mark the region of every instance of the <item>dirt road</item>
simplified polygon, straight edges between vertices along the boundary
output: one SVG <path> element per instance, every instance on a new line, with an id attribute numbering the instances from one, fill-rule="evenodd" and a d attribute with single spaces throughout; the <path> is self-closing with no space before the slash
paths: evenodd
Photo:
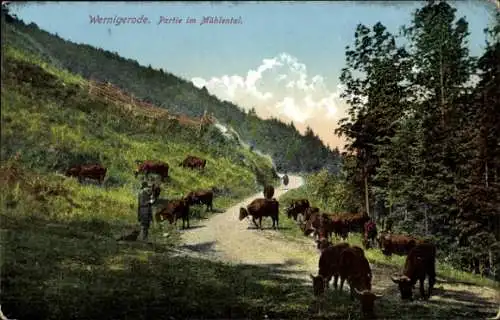
<path id="1" fill-rule="evenodd" d="M 225 261 L 234 263 L 283 265 L 287 268 L 298 269 L 314 273 L 317 266 L 317 253 L 311 240 L 302 242 L 288 241 L 276 230 L 256 230 L 251 222 L 246 219 L 242 221 L 238 220 L 239 211 L 240 207 L 248 205 L 253 199 L 264 196 L 260 193 L 248 198 L 224 212 L 202 222 L 200 226 L 183 232 L 182 239 L 185 246 L 181 247 L 185 253 L 190 255 Z M 297 188 L 303 184 L 302 178 L 295 176 L 290 176 L 289 189 Z M 279 197 L 287 191 L 281 186 L 275 190 L 275 198 Z M 308 277 L 306 272 L 304 277 Z"/>
<path id="2" fill-rule="evenodd" d="M 215 260 L 219 260 L 236 264 L 259 264 L 274 265 L 277 269 L 295 271 L 289 275 L 310 283 L 309 274 L 316 274 L 319 254 L 314 245 L 313 239 L 305 239 L 292 240 L 285 238 L 279 231 L 271 230 L 256 230 L 249 220 L 238 221 L 239 208 L 247 205 L 255 198 L 262 197 L 262 192 L 248 198 L 223 213 L 215 215 L 198 226 L 182 232 L 182 240 L 184 244 L 181 248 L 180 254 Z M 497 294 L 494 289 L 472 285 L 441 281 L 436 286 L 436 293 L 440 293 L 431 298 L 432 303 L 454 303 L 461 313 L 470 315 L 494 315 L 499 302 Z M 372 264 L 373 277 L 373 292 L 385 295 L 384 300 L 392 304 L 399 304 L 399 294 L 396 286 L 390 279 L 390 275 L 398 271 L 398 268 Z M 303 184 L 302 178 L 295 176 L 290 176 L 289 189 L 297 188 Z M 275 198 L 279 197 L 287 191 L 281 186 L 275 190 Z"/>

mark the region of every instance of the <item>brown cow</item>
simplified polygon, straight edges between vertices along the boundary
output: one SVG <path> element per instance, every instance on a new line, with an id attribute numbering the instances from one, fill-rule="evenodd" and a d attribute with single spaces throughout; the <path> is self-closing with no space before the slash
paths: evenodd
<path id="1" fill-rule="evenodd" d="M 303 229 L 304 235 L 308 236 L 312 231 L 317 238 L 321 233 L 327 240 L 331 238 L 332 233 L 335 233 L 336 236 L 341 238 L 345 240 L 347 237 L 347 232 L 346 227 L 340 218 L 336 217 L 331 214 L 327 213 L 320 214 L 314 211 L 309 217 Z"/>
<path id="2" fill-rule="evenodd" d="M 330 280 L 334 277 L 334 287 L 336 290 L 338 286 L 339 270 L 339 260 L 341 252 L 345 249 L 349 247 L 349 243 L 339 243 L 324 249 L 321 254 L 319 259 L 318 266 L 318 276 L 309 275 L 313 282 L 313 287 L 314 295 L 318 296 L 323 294 L 326 288 L 328 288 Z"/>
<path id="3" fill-rule="evenodd" d="M 343 220 L 344 223 L 348 226 L 349 230 L 349 231 L 353 232 L 354 231 L 363 232 L 363 228 L 365 223 L 369 221 L 370 221 L 370 217 L 365 213 L 354 213 L 356 214 L 348 213 L 344 213 L 339 215 Z"/>
<path id="4" fill-rule="evenodd" d="M 373 309 L 375 300 L 381 297 L 381 295 L 377 295 L 371 292 L 371 286 L 372 274 L 370 266 L 362 248 L 354 246 L 343 250 L 340 256 L 339 263 L 339 272 L 341 280 L 340 287 L 341 291 L 343 287 L 343 284 L 346 279 L 349 284 L 351 295 L 351 299 L 358 298 L 360 301 L 362 314 L 366 317 L 373 317 L 374 313 Z"/>
<path id="5" fill-rule="evenodd" d="M 213 200 L 214 194 L 212 190 L 199 190 L 197 191 L 193 191 L 188 193 L 185 198 L 188 201 L 189 205 L 200 204 L 205 204 L 206 206 L 206 210 L 209 211 L 213 211 Z"/>
<path id="6" fill-rule="evenodd" d="M 394 283 L 398 284 L 402 300 L 413 300 L 412 290 L 416 282 L 420 281 L 420 291 L 421 295 L 425 300 L 431 296 L 433 287 L 436 281 L 436 272 L 435 268 L 436 252 L 436 248 L 434 244 L 430 243 L 419 243 L 409 253 L 406 259 L 403 275 L 396 277 L 391 277 Z M 428 277 L 429 284 L 428 291 L 428 296 L 425 295 L 424 282 L 427 275 Z"/>
<path id="7" fill-rule="evenodd" d="M 138 165 L 138 166 L 134 173 L 135 177 L 137 177 L 139 173 L 142 173 L 146 175 L 149 175 L 150 173 L 157 174 L 160 176 L 162 181 L 164 181 L 166 177 L 167 179 L 168 177 L 169 169 L 169 165 L 166 163 L 161 161 L 153 160 L 147 160 L 143 161 L 137 161 Z"/>
<path id="8" fill-rule="evenodd" d="M 265 185 L 263 193 L 265 198 L 268 199 L 272 199 L 275 191 L 273 186 L 271 185 Z"/>
<path id="9" fill-rule="evenodd" d="M 99 164 L 84 164 L 82 165 L 76 165 L 70 168 L 66 171 L 66 175 L 69 176 L 77 177 L 79 182 L 80 182 L 85 178 L 93 179 L 98 181 L 102 185 L 108 169 Z"/>
<path id="10" fill-rule="evenodd" d="M 297 221 L 298 214 L 305 214 L 305 210 L 310 207 L 310 202 L 306 199 L 296 199 L 298 200 L 293 200 L 290 205 L 285 211 L 286 213 L 288 218 L 292 218 L 292 216 L 295 221 Z"/>
<path id="11" fill-rule="evenodd" d="M 262 230 L 262 217 L 271 217 L 273 222 L 273 228 L 278 229 L 279 225 L 279 202 L 275 199 L 269 199 L 259 198 L 254 200 L 248 205 L 246 209 L 241 206 L 240 211 L 239 219 L 240 221 L 247 217 L 251 215 L 254 225 Z M 259 217 L 259 223 L 257 226 L 255 219 Z"/>
<path id="12" fill-rule="evenodd" d="M 320 211 L 321 210 L 317 207 L 307 207 L 304 214 L 304 222 L 306 222 L 311 219 L 311 216 L 316 213 L 319 213 Z"/>
<path id="13" fill-rule="evenodd" d="M 370 220 L 370 221 L 366 222 L 364 226 L 363 245 L 365 249 L 369 249 L 376 241 L 377 235 L 377 229 L 376 224 L 375 222 Z"/>
<path id="14" fill-rule="evenodd" d="M 343 218 L 339 217 L 333 217 L 332 220 L 333 233 L 334 233 L 336 237 L 345 241 L 347 240 L 349 232 L 349 226 L 348 224 Z"/>
<path id="15" fill-rule="evenodd" d="M 187 167 L 191 169 L 199 168 L 200 169 L 204 169 L 207 161 L 198 157 L 190 155 L 188 155 L 178 166 Z"/>
<path id="16" fill-rule="evenodd" d="M 392 256 L 392 254 L 403 255 L 407 255 L 414 246 L 421 243 L 424 242 L 413 237 L 404 235 L 388 234 L 383 234 L 379 239 L 379 243 L 382 253 L 387 256 Z"/>
<path id="17" fill-rule="evenodd" d="M 185 224 L 187 221 L 187 228 L 189 228 L 189 204 L 187 200 L 183 199 L 178 199 L 176 200 L 171 200 L 167 203 L 165 207 L 164 207 L 155 214 L 155 220 L 159 223 L 164 220 L 168 220 L 170 224 L 177 223 L 178 218 L 182 218 L 182 228 L 185 229 Z"/>

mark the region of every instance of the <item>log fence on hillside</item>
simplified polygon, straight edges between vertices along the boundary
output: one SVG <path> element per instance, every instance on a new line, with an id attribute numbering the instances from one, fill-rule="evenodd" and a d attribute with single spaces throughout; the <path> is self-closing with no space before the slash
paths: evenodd
<path id="1" fill-rule="evenodd" d="M 174 115 L 169 113 L 167 109 L 158 107 L 150 103 L 140 100 L 108 82 L 106 83 L 93 80 L 87 81 L 81 84 L 87 88 L 89 95 L 101 98 L 106 101 L 125 108 L 131 111 L 135 114 L 139 114 L 145 116 L 156 119 L 162 118 L 175 119 L 182 125 L 199 127 L 201 133 L 201 128 L 205 125 L 215 123 L 215 118 L 211 115 L 207 115 L 206 113 L 198 119 L 192 118 L 185 115 Z"/>

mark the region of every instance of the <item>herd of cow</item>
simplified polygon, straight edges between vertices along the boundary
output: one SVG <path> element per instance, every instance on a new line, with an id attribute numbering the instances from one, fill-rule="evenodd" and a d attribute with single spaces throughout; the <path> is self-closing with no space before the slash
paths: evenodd
<path id="1" fill-rule="evenodd" d="M 350 232 L 362 232 L 365 251 L 378 245 L 383 254 L 389 257 L 393 254 L 407 255 L 402 275 L 391 277 L 392 281 L 398 285 L 402 300 L 413 300 L 413 288 L 418 280 L 420 284 L 420 293 L 423 299 L 429 298 L 436 280 L 435 262 L 436 258 L 436 246 L 429 242 L 405 235 L 397 235 L 390 232 L 382 232 L 378 233 L 376 223 L 366 214 L 338 214 L 320 213 L 320 208 L 312 207 L 307 199 L 298 199 L 292 201 L 289 207 L 285 209 L 288 218 L 293 219 L 299 223 L 305 236 L 313 236 L 320 251 L 318 276 L 310 275 L 313 285 L 313 291 L 316 296 L 322 296 L 333 277 L 334 281 L 334 288 L 337 289 L 339 276 L 341 292 L 345 281 L 349 283 L 352 300 L 355 296 L 360 301 L 362 314 L 366 317 L 374 317 L 374 301 L 382 296 L 372 293 L 372 271 L 363 249 L 345 242 L 332 244 L 332 234 L 339 240 L 347 240 Z M 262 229 L 262 217 L 270 217 L 273 222 L 273 228 L 279 228 L 279 203 L 274 197 L 274 187 L 266 186 L 264 190 L 264 198 L 255 199 L 245 208 L 240 208 L 239 221 L 250 216 L 256 227 Z M 429 283 L 427 296 L 424 289 L 424 281 L 427 276 Z M 259 219 L 258 225 L 255 219 Z"/>
<path id="2" fill-rule="evenodd" d="M 420 284 L 420 293 L 424 299 L 430 297 L 435 282 L 436 274 L 435 270 L 436 248 L 434 244 L 406 235 L 398 235 L 387 232 L 378 233 L 376 223 L 366 214 L 339 214 L 321 213 L 319 208 L 311 206 L 307 199 L 293 200 L 285 211 L 288 218 L 293 219 L 299 224 L 305 236 L 312 235 L 315 239 L 317 247 L 321 252 L 318 265 L 319 269 L 317 276 L 310 275 L 313 283 L 313 291 L 316 296 L 323 295 L 333 276 L 335 290 L 340 276 L 340 291 L 347 280 L 351 290 L 351 298 L 357 297 L 360 301 L 362 314 L 371 318 L 374 314 L 374 301 L 380 297 L 371 291 L 372 272 L 363 248 L 352 246 L 345 242 L 335 244 L 331 242 L 333 235 L 339 240 L 347 241 L 350 232 L 361 232 L 363 236 L 363 246 L 367 250 L 377 245 L 386 257 L 395 254 L 407 256 L 402 275 L 397 277 L 393 276 L 392 281 L 398 285 L 402 300 L 413 300 L 412 290 L 418 280 Z M 181 218 L 183 228 L 189 228 L 189 207 L 195 204 L 205 204 L 208 210 L 213 210 L 212 204 L 214 195 L 213 190 L 198 190 L 190 192 L 183 198 L 168 200 L 155 215 L 155 221 L 160 222 L 166 220 L 172 224 Z M 269 185 L 264 187 L 264 198 L 256 198 L 245 208 L 240 208 L 239 221 L 251 216 L 252 221 L 258 229 L 262 229 L 262 217 L 271 217 L 275 229 L 279 229 L 279 203 L 274 197 L 274 187 Z M 98 180 L 102 185 L 107 169 L 98 164 L 74 166 L 67 171 L 67 175 L 78 177 L 79 179 L 88 178 Z M 134 175 L 154 173 L 160 175 L 163 182 L 168 176 L 169 166 L 165 162 L 146 160 L 139 163 Z M 179 166 L 203 169 L 206 164 L 206 160 L 189 155 Z M 162 191 L 158 185 L 152 184 L 152 198 L 156 204 Z M 424 292 L 424 279 L 429 278 L 428 295 Z"/>
<path id="3" fill-rule="evenodd" d="M 66 175 L 78 178 L 78 180 L 89 179 L 96 180 L 101 184 L 102 184 L 107 173 L 107 168 L 97 163 L 92 164 L 81 164 L 73 166 L 66 171 Z M 136 177 L 141 173 L 146 174 L 146 175 L 151 173 L 159 175 L 163 181 L 169 177 L 169 166 L 167 163 L 157 160 L 146 160 L 144 161 L 136 160 L 137 168 L 134 172 Z M 178 165 L 181 167 L 193 169 L 204 169 L 207 161 L 195 156 L 189 155 Z"/>
<path id="4" fill-rule="evenodd" d="M 153 183 L 152 188 L 152 197 L 155 204 L 163 204 L 159 210 L 155 214 L 155 221 L 160 222 L 166 220 L 171 224 L 175 223 L 178 219 L 182 219 L 182 227 L 186 228 L 186 222 L 189 229 L 189 210 L 191 205 L 200 204 L 206 205 L 207 210 L 213 211 L 213 206 L 214 190 L 197 190 L 189 192 L 186 196 L 180 199 L 173 199 L 163 202 L 159 200 L 161 189 L 159 185 Z M 66 175 L 76 177 L 81 181 L 84 179 L 91 179 L 99 181 L 102 185 L 108 169 L 99 164 L 85 164 L 74 166 L 67 170 Z M 161 177 L 161 181 L 165 181 L 169 176 L 169 165 L 164 162 L 156 160 L 147 160 L 143 161 L 136 161 L 137 168 L 134 172 L 135 178 L 140 174 L 150 175 L 148 174 L 155 174 Z M 203 170 L 208 162 L 204 159 L 189 155 L 179 164 L 180 167 Z"/>

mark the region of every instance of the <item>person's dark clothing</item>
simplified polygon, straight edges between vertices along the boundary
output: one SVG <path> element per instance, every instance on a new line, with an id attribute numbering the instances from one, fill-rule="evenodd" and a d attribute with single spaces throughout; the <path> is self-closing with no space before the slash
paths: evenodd
<path id="1" fill-rule="evenodd" d="M 283 177 L 283 183 L 286 187 L 288 185 L 289 181 L 289 179 L 287 175 L 285 174 Z"/>
<path id="2" fill-rule="evenodd" d="M 152 203 L 153 201 L 151 192 L 147 189 L 142 189 L 139 194 L 138 199 L 138 220 L 142 227 L 143 240 L 147 240 L 149 228 L 152 220 Z"/>

